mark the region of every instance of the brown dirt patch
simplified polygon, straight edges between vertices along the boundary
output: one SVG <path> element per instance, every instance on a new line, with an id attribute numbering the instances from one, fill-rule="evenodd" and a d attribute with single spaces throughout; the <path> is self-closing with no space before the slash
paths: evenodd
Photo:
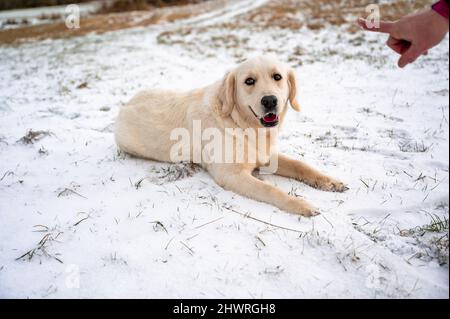
<path id="1" fill-rule="evenodd" d="M 365 9 L 368 5 L 373 3 L 373 0 L 354 0 L 334 1 L 318 0 L 314 1 L 300 0 L 275 0 L 267 2 L 267 4 L 241 17 L 242 21 L 250 22 L 261 27 L 276 27 L 296 30 L 304 26 L 315 31 L 323 28 L 327 25 L 341 25 L 348 24 L 351 31 L 356 31 L 360 29 L 354 23 L 356 17 L 361 16 L 367 16 Z M 403 0 L 399 0 L 389 4 L 380 4 L 380 13 L 383 20 L 395 20 L 407 14 L 430 6 L 429 1 L 425 0 L 411 1 Z"/>
<path id="2" fill-rule="evenodd" d="M 115 0 L 111 3 L 107 3 L 103 4 L 98 13 L 115 13 L 128 11 L 149 10 L 159 7 L 176 6 L 192 4 L 203 2 L 208 0 Z"/>

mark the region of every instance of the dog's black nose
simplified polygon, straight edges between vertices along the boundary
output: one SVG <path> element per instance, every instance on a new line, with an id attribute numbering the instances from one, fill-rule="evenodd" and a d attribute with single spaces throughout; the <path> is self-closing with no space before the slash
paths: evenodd
<path id="1" fill-rule="evenodd" d="M 278 100 L 277 97 L 272 95 L 273 96 L 264 96 L 261 101 L 261 103 L 266 111 L 269 111 L 274 109 L 277 105 Z"/>

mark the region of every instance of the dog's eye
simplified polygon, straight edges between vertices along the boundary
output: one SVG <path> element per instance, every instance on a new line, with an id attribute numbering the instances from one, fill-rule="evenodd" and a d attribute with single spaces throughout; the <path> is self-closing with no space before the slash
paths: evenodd
<path id="1" fill-rule="evenodd" d="M 283 77 L 279 74 L 274 74 L 273 77 L 275 81 L 280 81 L 282 78 Z"/>
<path id="2" fill-rule="evenodd" d="M 256 82 L 256 80 L 252 78 L 248 78 L 245 80 L 245 84 L 249 86 L 251 86 L 255 84 Z"/>

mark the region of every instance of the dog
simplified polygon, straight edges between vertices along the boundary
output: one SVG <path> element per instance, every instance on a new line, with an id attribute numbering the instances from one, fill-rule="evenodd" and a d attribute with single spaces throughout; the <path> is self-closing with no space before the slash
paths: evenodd
<path id="1" fill-rule="evenodd" d="M 254 161 L 237 161 L 234 153 L 231 162 L 217 162 L 200 159 L 199 164 L 208 171 L 218 185 L 225 189 L 258 201 L 273 205 L 284 211 L 305 216 L 314 216 L 319 214 L 319 210 L 301 198 L 289 195 L 280 189 L 254 176 L 254 171 L 266 166 L 275 154 L 277 163 L 274 173 L 278 175 L 293 178 L 319 189 L 327 191 L 342 192 L 348 189 L 344 183 L 322 173 L 306 164 L 274 151 L 277 143 L 277 135 L 284 121 L 289 105 L 296 111 L 301 111 L 297 98 L 297 83 L 294 71 L 286 65 L 271 57 L 263 56 L 247 60 L 229 72 L 219 81 L 209 86 L 187 92 L 179 92 L 156 90 L 141 91 L 127 104 L 121 108 L 116 123 L 115 136 L 117 145 L 122 151 L 138 157 L 167 162 L 176 162 L 173 158 L 173 147 L 178 143 L 173 139 L 172 132 L 177 129 L 182 128 L 191 134 L 195 131 L 195 122 L 200 121 L 204 128 L 214 128 L 225 136 L 228 129 L 256 130 L 263 133 L 252 139 L 244 136 L 243 141 L 246 146 L 255 146 Z M 184 160 L 193 162 L 196 155 L 194 148 L 191 144 L 187 149 L 189 154 Z M 267 139 L 265 147 L 260 145 L 261 136 Z M 247 160 L 252 154 L 244 149 L 244 156 Z M 236 145 L 231 150 L 236 153 Z M 203 140 L 200 149 L 205 145 Z"/>

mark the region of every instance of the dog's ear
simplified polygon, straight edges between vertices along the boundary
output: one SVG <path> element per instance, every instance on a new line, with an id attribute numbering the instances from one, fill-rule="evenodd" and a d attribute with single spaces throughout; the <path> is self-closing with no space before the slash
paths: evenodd
<path id="1" fill-rule="evenodd" d="M 294 69 L 290 69 L 288 73 L 289 94 L 289 100 L 291 105 L 294 110 L 299 111 L 300 111 L 300 106 L 297 100 L 297 82 L 295 74 L 293 70 Z"/>
<path id="2" fill-rule="evenodd" d="M 221 106 L 220 111 L 222 116 L 226 117 L 230 115 L 232 111 L 235 104 L 235 99 L 236 81 L 234 72 L 231 71 L 226 74 L 223 79 L 219 92 L 219 98 L 221 102 Z"/>

